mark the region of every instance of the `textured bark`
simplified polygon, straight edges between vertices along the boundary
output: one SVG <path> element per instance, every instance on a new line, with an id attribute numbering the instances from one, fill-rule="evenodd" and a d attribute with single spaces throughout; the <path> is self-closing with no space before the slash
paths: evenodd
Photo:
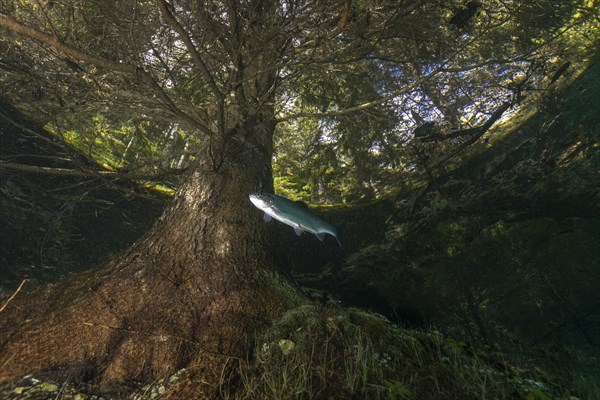
<path id="1" fill-rule="evenodd" d="M 273 127 L 260 123 L 261 133 L 255 126 L 235 129 L 228 138 L 211 146 L 208 153 L 189 174 L 185 183 L 151 231 L 118 258 L 103 268 L 75 277 L 67 282 L 11 304 L 0 316 L 0 381 L 10 380 L 30 373 L 42 372 L 102 384 L 110 388 L 127 381 L 148 381 L 169 375 L 184 367 L 188 368 L 184 378 L 167 393 L 168 398 L 215 397 L 232 358 L 243 358 L 251 337 L 271 320 L 299 301 L 299 297 L 279 277 L 275 270 L 268 231 L 247 196 L 251 191 L 272 189 L 269 145 L 250 144 L 244 137 L 263 138 L 262 143 L 269 143 Z"/>

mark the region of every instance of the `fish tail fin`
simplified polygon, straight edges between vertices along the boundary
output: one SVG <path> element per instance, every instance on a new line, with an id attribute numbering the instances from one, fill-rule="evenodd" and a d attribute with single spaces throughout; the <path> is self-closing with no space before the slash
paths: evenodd
<path id="1" fill-rule="evenodd" d="M 343 249 L 343 247 L 340 241 L 337 237 L 338 236 L 335 237 L 341 249 L 342 247 Z"/>
<path id="2" fill-rule="evenodd" d="M 338 243 L 341 248 L 343 248 L 343 247 L 339 238 L 339 232 L 338 228 L 334 226 L 333 228 L 333 232 L 332 236 L 334 236 L 334 237 Z"/>
<path id="3" fill-rule="evenodd" d="M 339 232 L 336 226 L 330 225 L 327 226 L 327 227 L 321 230 L 314 233 L 317 238 L 321 241 L 323 241 L 325 237 L 326 233 L 334 237 L 340 246 L 341 247 L 343 247 L 339 238 Z"/>

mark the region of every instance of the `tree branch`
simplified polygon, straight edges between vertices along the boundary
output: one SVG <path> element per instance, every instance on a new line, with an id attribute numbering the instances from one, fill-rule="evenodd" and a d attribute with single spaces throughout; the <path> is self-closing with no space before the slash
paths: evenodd
<path id="1" fill-rule="evenodd" d="M 228 0 L 226 3 L 229 22 L 232 32 L 231 39 L 232 43 L 230 51 L 231 58 L 234 62 L 235 69 L 231 83 L 232 87 L 235 92 L 236 100 L 240 109 L 244 115 L 245 111 L 246 96 L 243 83 L 244 68 L 244 61 L 242 56 L 241 47 L 242 42 L 240 28 L 240 21 L 239 21 L 236 0 Z M 221 41 L 226 49 L 225 41 Z"/>
<path id="2" fill-rule="evenodd" d="M 95 66 L 99 68 L 120 72 L 137 76 L 154 90 L 165 104 L 172 112 L 183 120 L 198 128 L 203 132 L 210 135 L 213 133 L 206 125 L 187 114 L 180 109 L 147 71 L 140 67 L 133 64 L 117 62 L 92 55 L 64 43 L 56 37 L 45 33 L 21 23 L 9 16 L 0 14 L 0 25 L 14 32 L 32 39 L 37 40 L 52 47 L 57 50 L 78 60 Z"/>
<path id="3" fill-rule="evenodd" d="M 420 140 L 422 142 L 442 141 L 460 137 L 479 135 L 481 131 L 481 127 L 473 127 L 469 128 L 454 130 L 444 134 L 442 134 L 435 132 L 431 135 L 421 137 Z"/>
<path id="4" fill-rule="evenodd" d="M 414 82 L 393 93 L 368 102 L 363 103 L 339 110 L 324 112 L 302 112 L 293 114 L 279 118 L 275 121 L 280 122 L 301 118 L 317 118 L 337 116 L 363 110 L 384 103 L 393 99 L 418 87 L 439 73 L 442 67 L 440 67 Z"/>
<path id="5" fill-rule="evenodd" d="M 334 30 L 325 35 L 316 37 L 298 46 L 293 47 L 293 52 L 299 53 L 316 48 L 323 40 L 331 40 L 335 38 L 340 35 L 343 31 L 347 23 L 350 12 L 350 0 L 344 0 L 343 10 L 341 11 L 339 19 Z"/>
<path id="6" fill-rule="evenodd" d="M 176 31 L 190 53 L 194 61 L 197 65 L 202 75 L 206 80 L 213 93 L 216 97 L 219 104 L 219 113 L 218 117 L 221 130 L 224 131 L 224 98 L 223 94 L 216 83 L 207 66 L 191 39 L 189 35 L 170 10 L 168 3 L 164 0 L 156 0 L 158 6 L 163 17 L 169 26 Z"/>
<path id="7" fill-rule="evenodd" d="M 310 117 L 315 118 L 336 116 L 358 111 L 365 109 L 384 103 L 419 87 L 443 71 L 446 65 L 459 54 L 464 50 L 460 47 L 434 70 L 423 76 L 421 76 L 412 83 L 402 88 L 395 92 L 371 101 L 360 104 L 343 109 L 327 112 L 302 112 L 293 114 L 276 119 L 276 122 L 281 122 L 301 118 Z M 475 39 L 473 39 L 464 45 L 466 47 Z"/>
<path id="8" fill-rule="evenodd" d="M 410 5 L 406 6 L 402 9 L 402 11 L 401 15 L 404 16 L 411 14 L 412 12 L 426 4 L 432 2 L 431 0 L 420 0 Z"/>
<path id="9" fill-rule="evenodd" d="M 26 281 L 24 278 L 18 287 L 15 291 L 8 299 L 3 305 L 0 309 L 0 313 L 4 311 L 9 304 L 16 296 L 22 288 Z"/>
<path id="10" fill-rule="evenodd" d="M 12 31 L 49 45 L 67 55 L 84 62 L 101 68 L 131 74 L 136 74 L 138 68 L 134 65 L 126 63 L 120 63 L 91 55 L 73 47 L 67 45 L 58 39 L 58 38 L 22 24 L 11 17 L 0 14 L 0 25 Z"/>
<path id="11" fill-rule="evenodd" d="M 444 156 L 433 165 L 433 168 L 437 168 L 443 163 L 456 155 L 467 147 L 474 143 L 482 137 L 491 127 L 513 104 L 507 101 L 501 104 L 487 120 L 479 127 L 475 127 L 472 129 L 479 129 L 479 132 L 477 132 L 469 139 L 463 143 L 454 150 Z"/>
<path id="12" fill-rule="evenodd" d="M 184 28 L 170 11 L 169 6 L 165 0 L 156 0 L 162 16 L 165 20 L 178 34 L 190 53 L 193 60 L 197 63 L 201 73 L 208 83 L 217 99 L 222 99 L 223 95 L 221 91 L 218 87 L 209 70 L 185 29 Z"/>
<path id="13" fill-rule="evenodd" d="M 69 176 L 93 176 L 97 175 L 112 176 L 116 176 L 121 175 L 117 172 L 104 170 L 94 171 L 88 171 L 64 168 L 39 166 L 26 164 L 8 162 L 0 160 L 0 170 L 6 169 L 38 174 L 47 174 Z"/>
<path id="14" fill-rule="evenodd" d="M 178 175 L 186 171 L 181 169 L 172 170 L 169 172 L 161 174 L 153 175 L 104 170 L 83 170 L 67 168 L 52 167 L 32 165 L 28 164 L 14 163 L 0 160 L 0 170 L 13 170 L 27 173 L 56 175 L 67 176 L 93 177 L 97 176 L 108 177 L 114 177 L 122 179 L 135 180 L 154 180 L 163 178 L 169 174 L 177 173 Z"/>

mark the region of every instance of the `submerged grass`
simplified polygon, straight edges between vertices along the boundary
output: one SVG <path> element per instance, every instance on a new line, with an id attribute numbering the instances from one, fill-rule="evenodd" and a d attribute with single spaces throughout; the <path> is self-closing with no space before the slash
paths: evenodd
<path id="1" fill-rule="evenodd" d="M 598 382 L 591 376 L 577 375 L 581 381 L 566 382 L 569 378 L 556 378 L 538 365 L 527 365 L 518 361 L 518 357 L 504 355 L 446 338 L 436 331 L 424 332 L 401 329 L 380 316 L 355 309 L 329 309 L 311 305 L 305 305 L 290 312 L 278 321 L 264 334 L 259 337 L 252 357 L 240 364 L 238 386 L 224 386 L 222 397 L 228 399 L 417 399 L 421 400 L 436 399 L 575 399 L 598 398 Z"/>
<path id="2" fill-rule="evenodd" d="M 520 349 L 515 345 L 509 350 L 500 351 L 451 339 L 432 329 L 425 331 L 402 329 L 381 316 L 356 309 L 329 308 L 313 305 L 303 305 L 287 313 L 256 339 L 254 349 L 246 360 L 241 360 L 233 376 L 223 376 L 219 397 L 228 400 L 282 400 L 289 399 L 312 400 L 328 399 L 419 400 L 448 399 L 472 400 L 495 399 L 544 400 L 577 400 L 600 399 L 600 359 L 591 351 L 556 349 Z M 82 387 L 78 389 L 64 383 L 41 382 L 30 377 L 18 384 L 0 385 L 0 399 L 54 398 L 59 399 L 101 399 L 91 394 L 91 388 Z M 141 400 L 151 398 L 159 399 L 167 386 L 178 379 L 179 372 L 117 399 Z"/>

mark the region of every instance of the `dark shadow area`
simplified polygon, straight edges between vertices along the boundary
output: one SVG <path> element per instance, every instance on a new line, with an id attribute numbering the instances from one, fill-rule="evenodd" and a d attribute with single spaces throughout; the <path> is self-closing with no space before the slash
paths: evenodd
<path id="1" fill-rule="evenodd" d="M 33 287 L 38 282 L 55 282 L 72 273 L 85 270 L 108 260 L 118 252 L 127 247 L 151 226 L 160 213 L 168 197 L 158 192 L 141 187 L 138 183 L 120 178 L 116 175 L 102 175 L 103 168 L 85 157 L 59 138 L 45 131 L 42 124 L 30 119 L 8 104 L 0 101 L 0 275 L 1 289 L 11 293 L 24 278 L 30 280 L 26 287 Z"/>

